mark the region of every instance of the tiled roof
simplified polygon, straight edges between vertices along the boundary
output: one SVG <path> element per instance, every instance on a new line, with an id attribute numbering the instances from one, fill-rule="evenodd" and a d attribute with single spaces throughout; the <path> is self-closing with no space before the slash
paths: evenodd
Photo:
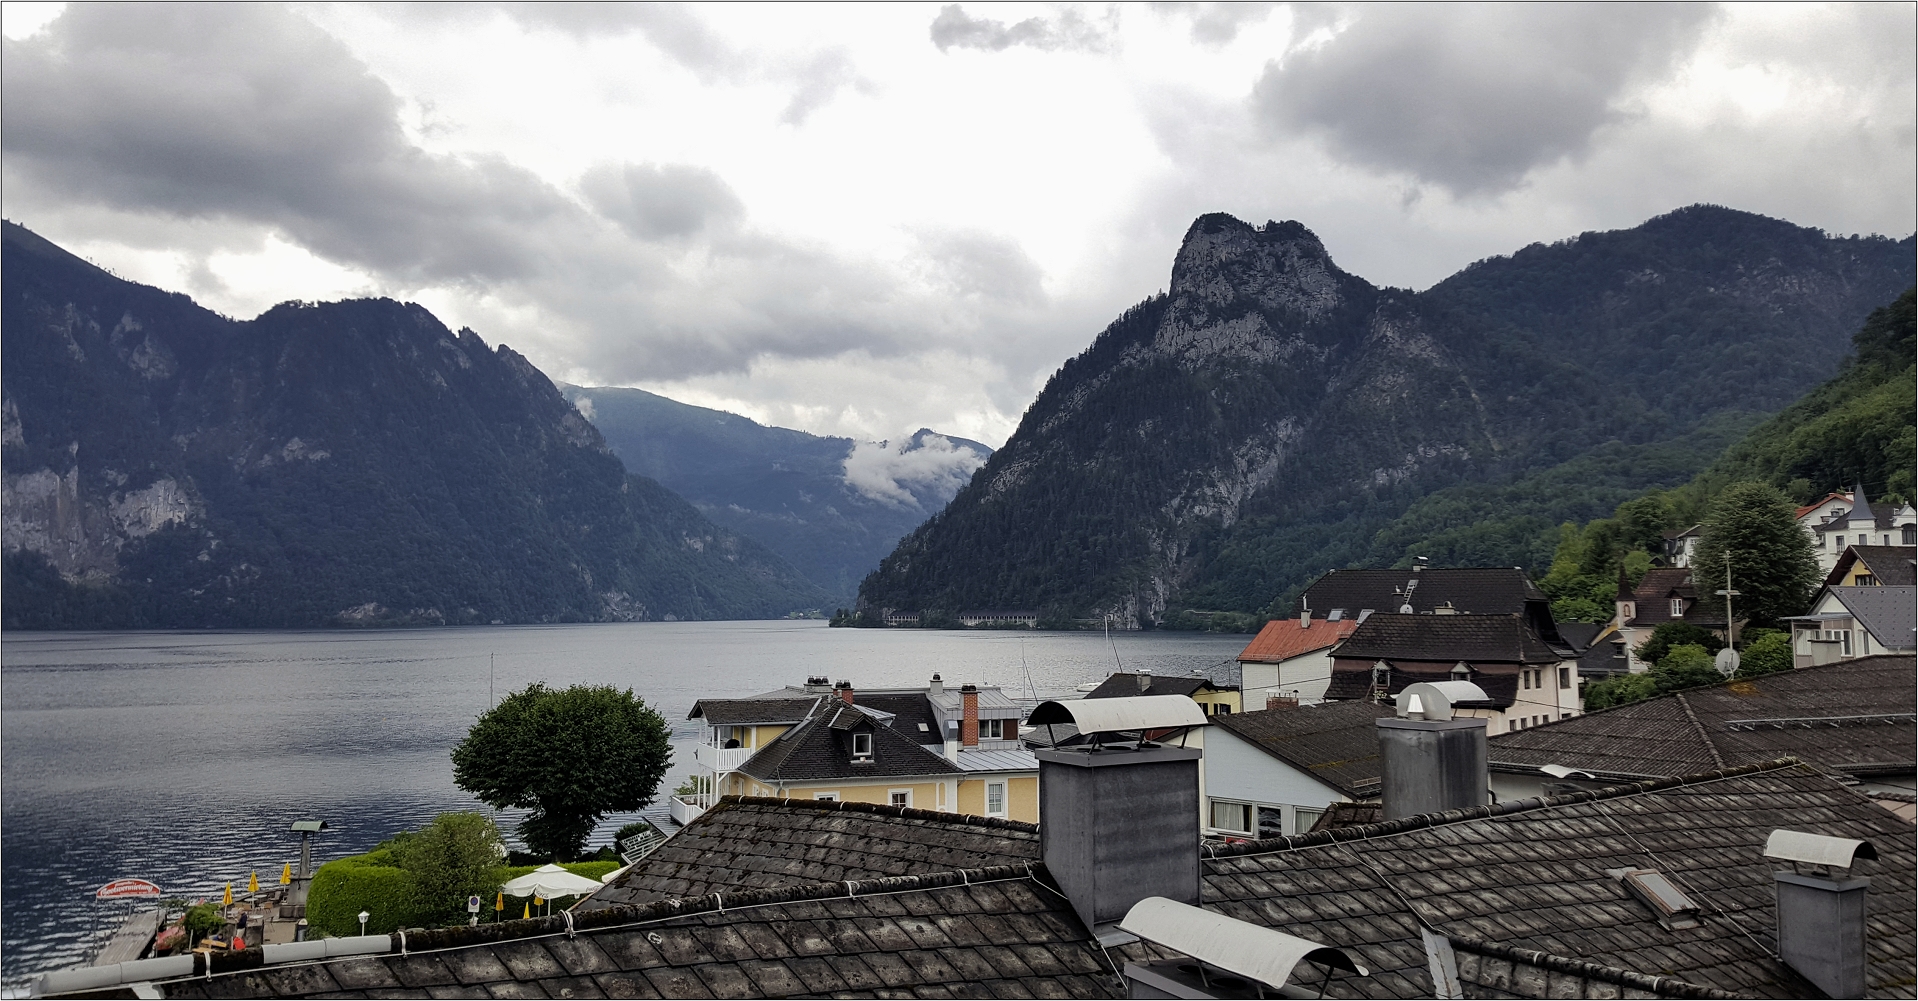
<path id="1" fill-rule="evenodd" d="M 1375 720 L 1395 714 L 1393 708 L 1363 699 L 1217 716 L 1213 723 L 1291 766 L 1314 777 L 1350 797 L 1360 798 L 1378 795 L 1382 767 Z"/>
<path id="2" fill-rule="evenodd" d="M 1912 650 L 1918 641 L 1913 628 L 1918 625 L 1918 586 L 1832 586 L 1824 589 L 1840 602 L 1880 645 L 1889 650 Z"/>
<path id="3" fill-rule="evenodd" d="M 1581 678 L 1597 678 L 1629 672 L 1629 663 L 1624 641 L 1613 625 L 1607 624 L 1587 644 L 1578 657 L 1578 667 Z"/>
<path id="4" fill-rule="evenodd" d="M 1563 658 L 1530 629 L 1521 614 L 1409 615 L 1380 613 L 1370 616 L 1337 651 L 1338 660 L 1389 661 L 1408 661 L 1479 664 L 1537 664 L 1556 663 Z"/>
<path id="5" fill-rule="evenodd" d="M 1148 687 L 1142 691 L 1139 687 L 1140 674 L 1120 672 L 1111 675 L 1092 691 L 1084 696 L 1089 699 L 1131 697 L 1146 695 L 1154 696 L 1173 695 L 1191 696 L 1206 688 L 1216 687 L 1209 678 L 1200 676 L 1181 676 L 1147 675 Z"/>
<path id="6" fill-rule="evenodd" d="M 1653 626 L 1672 621 L 1682 621 L 1704 628 L 1724 629 L 1722 606 L 1716 601 L 1700 599 L 1690 568 L 1653 568 L 1648 570 L 1632 593 L 1635 615 L 1629 624 L 1639 626 Z M 1670 602 L 1673 598 L 1683 599 L 1683 614 L 1676 616 L 1671 615 Z"/>
<path id="7" fill-rule="evenodd" d="M 581 910 L 724 893 L 1027 863 L 1040 859 L 1036 824 L 870 804 L 727 797 L 580 905 Z"/>
<path id="8" fill-rule="evenodd" d="M 1416 612 L 1427 612 L 1449 603 L 1458 611 L 1482 614 L 1513 614 L 1525 611 L 1527 602 L 1546 602 L 1547 598 L 1522 570 L 1516 568 L 1431 568 L 1416 572 L 1406 569 L 1374 570 L 1333 570 L 1309 584 L 1301 599 L 1317 618 L 1335 609 L 1342 609 L 1353 618 L 1366 608 L 1380 613 L 1395 612 L 1409 602 Z M 1416 582 L 1409 600 L 1402 592 L 1409 582 Z"/>
<path id="9" fill-rule="evenodd" d="M 1797 508 L 1794 513 L 1794 518 L 1801 519 L 1811 512 L 1834 500 L 1847 504 L 1851 503 L 1851 497 L 1849 493 L 1832 492 L 1813 504 Z"/>
<path id="10" fill-rule="evenodd" d="M 1900 586 L 1918 584 L 1918 567 L 1914 567 L 1914 558 L 1918 556 L 1918 547 L 1898 545 L 1888 546 L 1871 546 L 1851 545 L 1840 557 L 1824 583 L 1832 585 L 1849 576 L 1855 563 L 1863 563 L 1866 570 L 1882 585 Z"/>
<path id="11" fill-rule="evenodd" d="M 1322 618 L 1311 619 L 1309 626 L 1302 628 L 1296 618 L 1277 619 L 1267 623 L 1237 658 L 1240 662 L 1275 663 L 1334 645 L 1350 635 L 1357 627 L 1356 616 L 1334 623 Z"/>
<path id="12" fill-rule="evenodd" d="M 1680 775 L 1767 760 L 1786 754 L 1841 773 L 1869 773 L 1875 768 L 1908 773 L 1915 769 L 1913 714 L 1918 711 L 1918 662 L 1908 655 L 1864 658 L 1702 687 L 1489 737 L 1489 756 L 1495 768 L 1526 772 L 1550 763 L 1615 777 Z"/>
<path id="13" fill-rule="evenodd" d="M 955 773 L 960 770 L 941 755 L 933 753 L 913 739 L 873 720 L 853 706 L 826 706 L 814 717 L 787 730 L 748 759 L 739 770 L 763 782 L 796 781 Z M 851 743 L 855 732 L 870 732 L 873 736 L 873 754 L 870 760 L 854 762 Z"/>
<path id="14" fill-rule="evenodd" d="M 797 698 L 703 699 L 695 703 L 688 715 L 688 719 L 702 719 L 711 726 L 797 723 L 807 717 L 819 701 L 820 695 Z"/>
<path id="15" fill-rule="evenodd" d="M 1773 864 L 1761 858 L 1767 835 L 1781 828 L 1872 840 L 1880 858 L 1855 862 L 1850 874 L 1872 879 L 1867 905 L 1868 997 L 1910 997 L 1915 976 L 1913 827 L 1807 765 L 1783 762 L 1218 848 L 1202 861 L 1204 907 L 1343 949 L 1372 972 L 1329 982 L 1331 996 L 1389 998 L 1434 996 L 1424 929 L 1448 939 L 1470 996 L 1811 997 L 1816 990 L 1774 958 Z M 387 954 L 263 967 L 257 950 L 214 959 L 210 973 L 155 984 L 161 996 L 195 998 L 247 996 L 738 997 L 859 996 L 1120 997 L 1117 963 L 1172 958 L 1160 948 L 1139 942 L 1101 950 L 1037 864 L 725 893 L 484 926 L 411 933 Z M 1668 931 L 1605 869 L 1655 868 L 1700 904 L 1697 926 Z"/>
<path id="16" fill-rule="evenodd" d="M 862 694 L 855 695 L 856 703 L 894 715 L 891 725 L 894 730 L 923 745 L 943 745 L 944 737 L 940 730 L 939 721 L 926 697 L 922 694 Z"/>
<path id="17" fill-rule="evenodd" d="M 1559 635 L 1574 651 L 1582 653 L 1590 648 L 1595 638 L 1607 629 L 1607 625 L 1600 623 L 1572 622 L 1560 622 L 1558 626 Z"/>

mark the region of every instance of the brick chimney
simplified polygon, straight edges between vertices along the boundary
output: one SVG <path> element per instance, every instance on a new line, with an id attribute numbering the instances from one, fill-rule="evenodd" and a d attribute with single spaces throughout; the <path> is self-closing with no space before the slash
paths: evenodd
<path id="1" fill-rule="evenodd" d="M 835 692 L 846 704 L 851 705 L 855 703 L 854 689 L 849 680 L 840 680 L 834 687 Z"/>
<path id="2" fill-rule="evenodd" d="M 975 684 L 964 684 L 961 688 L 962 721 L 961 726 L 961 744 L 966 747 L 977 747 L 979 743 L 979 717 L 978 690 Z"/>

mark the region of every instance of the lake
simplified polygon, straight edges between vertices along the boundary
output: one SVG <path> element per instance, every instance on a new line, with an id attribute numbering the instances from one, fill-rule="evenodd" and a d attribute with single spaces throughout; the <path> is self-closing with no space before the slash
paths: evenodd
<path id="1" fill-rule="evenodd" d="M 1236 656 L 1249 636 L 1195 634 L 829 629 L 820 621 L 601 624 L 420 630 L 79 633 L 7 633 L 0 639 L 0 979 L 17 990 L 32 974 L 81 961 L 107 926 L 91 892 L 114 877 L 144 876 L 181 898 L 216 897 L 228 881 L 241 888 L 252 871 L 267 883 L 298 856 L 298 839 L 286 832 L 296 818 L 325 818 L 331 828 L 316 841 L 315 861 L 365 851 L 398 830 L 416 828 L 441 811 L 483 808 L 453 785 L 449 752 L 493 698 L 538 680 L 556 686 L 587 683 L 631 687 L 673 725 L 676 761 L 662 794 L 687 775 L 698 730 L 684 718 L 698 697 L 744 697 L 820 674 L 872 688 L 922 685 L 936 671 L 949 683 L 994 683 L 1016 695 L 1061 696 L 1122 666 L 1166 675 L 1202 671 L 1236 684 Z M 604 844 L 626 815 L 603 821 L 591 844 Z M 501 813 L 507 832 L 518 817 Z"/>

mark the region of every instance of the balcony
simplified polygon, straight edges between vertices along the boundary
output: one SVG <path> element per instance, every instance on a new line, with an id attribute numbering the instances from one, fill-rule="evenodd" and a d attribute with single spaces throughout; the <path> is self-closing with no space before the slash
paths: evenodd
<path id="1" fill-rule="evenodd" d="M 682 826 L 688 825 L 706 810 L 700 801 L 706 797 L 696 795 L 672 795 L 669 800 L 669 814 L 675 822 Z"/>
<path id="2" fill-rule="evenodd" d="M 736 770 L 756 752 L 752 748 L 719 748 L 701 744 L 694 748 L 694 761 L 701 768 L 719 775 Z"/>

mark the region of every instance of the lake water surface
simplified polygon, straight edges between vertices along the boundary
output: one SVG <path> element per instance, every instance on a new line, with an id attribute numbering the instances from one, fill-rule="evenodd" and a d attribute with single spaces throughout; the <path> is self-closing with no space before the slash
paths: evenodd
<path id="1" fill-rule="evenodd" d="M 10 633 L 0 636 L 0 978 L 16 990 L 32 974 L 82 961 L 104 928 L 91 892 L 114 877 L 143 876 L 181 897 L 213 896 L 257 870 L 264 883 L 297 858 L 298 840 L 285 832 L 295 818 L 324 818 L 331 826 L 316 844 L 315 861 L 364 851 L 398 830 L 416 828 L 440 811 L 483 808 L 454 786 L 448 752 L 489 704 L 489 683 L 501 695 L 531 682 L 612 684 L 633 689 L 673 725 L 676 761 L 662 793 L 688 775 L 696 729 L 684 717 L 698 697 L 743 697 L 820 674 L 874 688 L 923 684 L 935 670 L 950 683 L 996 683 L 1016 695 L 1058 696 L 1122 666 L 1167 675 L 1202 670 L 1236 683 L 1236 657 L 1247 636 L 830 629 L 818 621 L 606 624 L 388 631 L 60 633 Z M 628 817 L 608 817 L 594 837 L 598 846 Z"/>

